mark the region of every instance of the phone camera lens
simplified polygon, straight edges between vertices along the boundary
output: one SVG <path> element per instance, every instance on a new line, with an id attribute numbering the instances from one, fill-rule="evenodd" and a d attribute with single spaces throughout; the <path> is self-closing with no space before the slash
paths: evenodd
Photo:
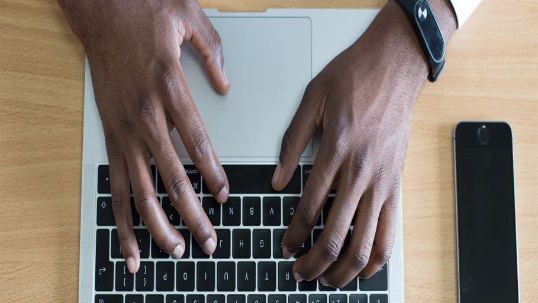
<path id="1" fill-rule="evenodd" d="M 486 145 L 489 142 L 490 138 L 489 131 L 486 127 L 486 125 L 481 125 L 478 129 L 478 138 L 479 140 L 482 145 Z"/>

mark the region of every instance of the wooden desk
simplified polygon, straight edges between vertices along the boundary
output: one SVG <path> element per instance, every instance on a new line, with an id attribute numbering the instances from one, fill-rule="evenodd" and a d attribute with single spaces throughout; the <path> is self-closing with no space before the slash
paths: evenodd
<path id="1" fill-rule="evenodd" d="M 69 28 L 59 7 L 54 0 L 0 0 L 0 297 L 2 302 L 76 302 L 78 297 L 78 279 L 84 60 L 83 49 Z M 405 282 L 407 302 L 456 302 L 456 268 L 453 169 L 451 135 L 456 122 L 463 119 L 498 119 L 510 122 L 514 131 L 521 302 L 538 302 L 538 296 L 538 68 L 538 2 L 534 0 L 516 0 L 502 1 L 484 0 L 462 29 L 454 35 L 448 47 L 447 67 L 436 85 L 426 84 L 417 102 L 404 172 L 404 196 Z M 263 9 L 270 3 L 272 7 L 381 7 L 385 0 L 293 1 L 257 1 L 205 0 L 202 6 L 229 9 Z"/>

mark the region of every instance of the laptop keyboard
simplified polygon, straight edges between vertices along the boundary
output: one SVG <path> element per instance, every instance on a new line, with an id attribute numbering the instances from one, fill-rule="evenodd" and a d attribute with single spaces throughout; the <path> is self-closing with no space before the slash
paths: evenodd
<path id="1" fill-rule="evenodd" d="M 221 205 L 215 201 L 204 184 L 198 169 L 191 165 L 186 165 L 185 169 L 195 191 L 199 196 L 202 206 L 215 228 L 217 236 L 217 247 L 212 256 L 207 256 L 193 238 L 168 198 L 161 179 L 154 165 L 151 166 L 158 198 L 169 220 L 185 238 L 185 252 L 182 258 L 177 260 L 161 250 L 152 239 L 136 211 L 132 198 L 133 222 L 140 251 L 141 262 L 139 271 L 134 275 L 129 273 L 120 248 L 111 202 L 108 165 L 99 165 L 97 179 L 97 217 L 95 279 L 95 303 L 315 303 L 389 303 L 387 264 L 369 280 L 356 278 L 343 288 L 339 289 L 323 286 L 316 281 L 295 283 L 291 271 L 294 259 L 306 253 L 321 233 L 334 196 L 334 190 L 330 195 L 315 227 L 299 252 L 290 260 L 283 259 L 281 248 L 281 239 L 295 212 L 303 189 L 311 169 L 312 165 L 301 165 L 286 188 L 279 193 L 271 189 L 271 179 L 276 165 L 223 165 L 230 184 L 230 192 L 228 202 Z M 343 247 L 347 246 L 353 229 L 352 225 Z"/>

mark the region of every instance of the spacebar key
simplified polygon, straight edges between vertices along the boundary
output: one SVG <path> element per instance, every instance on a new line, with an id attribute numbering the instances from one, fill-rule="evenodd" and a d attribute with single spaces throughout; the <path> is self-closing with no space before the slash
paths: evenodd
<path id="1" fill-rule="evenodd" d="M 247 194 L 267 194 L 276 193 L 271 186 L 271 181 L 277 165 L 223 165 L 226 174 L 230 185 L 230 194 L 246 193 Z M 292 178 L 288 184 L 280 193 L 294 193 L 299 194 L 301 190 L 300 167 L 298 167 L 295 171 Z M 208 189 L 204 184 L 203 192 L 209 193 Z"/>

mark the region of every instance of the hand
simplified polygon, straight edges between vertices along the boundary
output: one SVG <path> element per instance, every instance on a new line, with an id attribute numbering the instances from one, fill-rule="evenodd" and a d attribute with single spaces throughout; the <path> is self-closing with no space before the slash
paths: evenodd
<path id="1" fill-rule="evenodd" d="M 222 93 L 228 92 L 229 86 L 224 69 L 221 43 L 219 36 L 196 1 L 149 0 L 109 1 L 86 0 L 82 1 L 59 1 L 72 28 L 81 40 L 88 55 L 97 105 L 103 123 L 109 164 L 113 207 L 120 244 L 130 272 L 138 271 L 140 256 L 132 225 L 129 188 L 131 183 L 136 208 L 152 236 L 161 249 L 179 259 L 184 253 L 185 241 L 181 235 L 169 222 L 155 194 L 149 163 L 150 157 L 154 158 L 172 203 L 205 253 L 211 254 L 216 246 L 216 234 L 191 185 L 171 139 L 170 132 L 174 126 L 178 131 L 191 159 L 200 171 L 212 194 L 222 203 L 227 200 L 229 185 L 224 171 L 211 144 L 184 77 L 179 59 L 183 41 L 190 41 L 205 59 L 205 64 L 215 89 Z"/>
<path id="2" fill-rule="evenodd" d="M 359 40 L 335 58 L 315 77 L 307 87 L 300 105 L 282 140 L 280 159 L 272 183 L 275 190 L 281 190 L 290 180 L 296 168 L 301 154 L 315 132 L 322 131 L 321 143 L 315 162 L 296 212 L 282 240 L 283 254 L 287 259 L 297 252 L 309 235 L 317 220 L 332 186 L 337 186 L 337 192 L 322 233 L 307 254 L 297 259 L 293 266 L 293 275 L 296 281 L 311 280 L 318 277 L 321 284 L 341 288 L 357 276 L 370 277 L 380 269 L 390 258 L 395 231 L 402 169 L 408 140 L 414 103 L 428 73 L 428 68 L 423 52 L 407 18 L 397 3 L 390 1 Z M 343 242 L 354 219 L 354 227 L 349 247 L 342 252 Z"/>

